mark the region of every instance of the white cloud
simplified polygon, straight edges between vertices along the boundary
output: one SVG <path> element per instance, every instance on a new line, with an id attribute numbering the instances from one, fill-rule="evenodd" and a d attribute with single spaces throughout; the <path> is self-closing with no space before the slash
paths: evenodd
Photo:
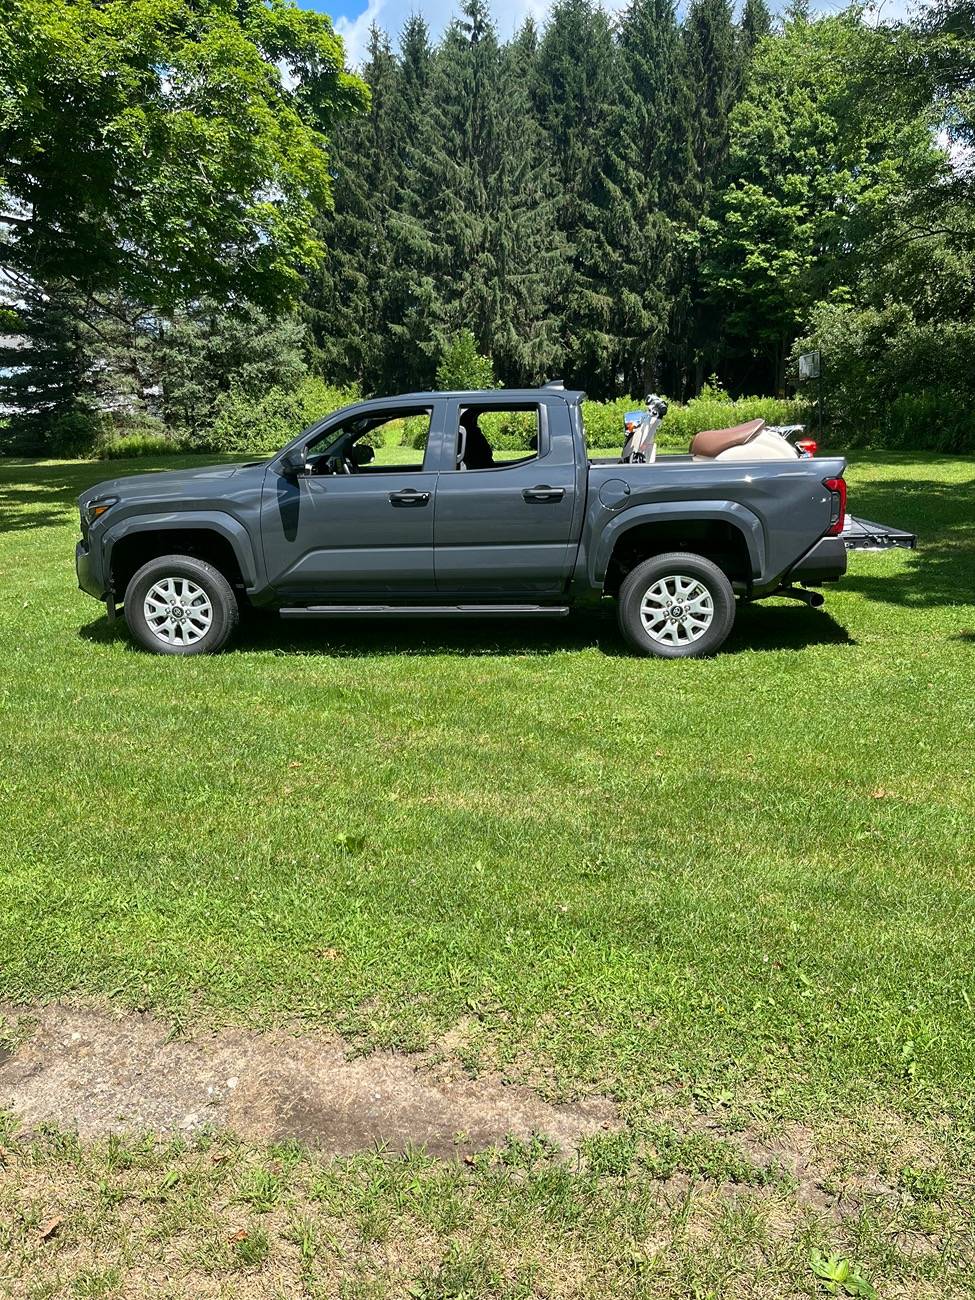
<path id="1" fill-rule="evenodd" d="M 369 30 L 375 22 L 389 29 L 393 21 L 387 13 L 387 0 L 369 0 L 366 7 L 356 18 L 340 17 L 335 22 L 335 30 L 342 38 L 344 42 L 347 66 L 354 67 L 359 66 L 363 61 L 366 53 Z M 399 0 L 394 0 L 388 8 L 393 11 L 401 8 Z"/>
<path id="2" fill-rule="evenodd" d="M 376 22 L 396 40 L 408 19 L 418 11 L 429 26 L 432 40 L 436 40 L 461 9 L 457 0 L 400 0 L 368 0 L 366 7 L 355 17 L 338 17 L 334 27 L 345 43 L 347 65 L 359 66 L 365 58 L 370 27 Z M 541 26 L 551 8 L 552 0 L 493 0 L 492 14 L 500 39 L 506 40 L 513 36 L 526 18 L 530 16 Z M 624 7 L 628 0 L 603 0 L 603 7 L 609 12 L 615 12 Z"/>

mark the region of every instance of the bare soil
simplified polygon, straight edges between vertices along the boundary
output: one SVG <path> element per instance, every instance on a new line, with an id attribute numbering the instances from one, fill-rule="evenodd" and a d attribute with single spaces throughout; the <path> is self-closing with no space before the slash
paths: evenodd
<path id="1" fill-rule="evenodd" d="M 0 1007 L 9 1024 L 30 1024 L 30 1034 L 0 1054 L 0 1107 L 12 1111 L 27 1131 L 48 1123 L 93 1139 L 114 1132 L 194 1133 L 204 1129 L 229 1129 L 246 1140 L 263 1144 L 292 1138 L 332 1154 L 347 1155 L 384 1145 L 395 1152 L 422 1145 L 432 1155 L 470 1154 L 502 1143 L 510 1135 L 524 1139 L 542 1132 L 565 1151 L 575 1150 L 586 1135 L 618 1126 L 615 1104 L 599 1097 L 561 1105 L 549 1104 L 525 1086 L 506 1083 L 497 1075 L 471 1079 L 434 1066 L 427 1060 L 383 1051 L 352 1058 L 340 1038 L 226 1028 L 189 1038 L 173 1036 L 167 1024 L 148 1014 L 54 1004 L 41 1007 Z"/>

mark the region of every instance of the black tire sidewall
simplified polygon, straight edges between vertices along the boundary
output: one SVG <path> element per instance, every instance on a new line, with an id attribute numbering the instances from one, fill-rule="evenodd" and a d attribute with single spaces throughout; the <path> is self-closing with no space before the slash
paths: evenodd
<path id="1" fill-rule="evenodd" d="M 690 552 L 672 552 L 653 557 L 636 566 L 623 580 L 618 600 L 618 617 L 621 630 L 629 645 L 641 654 L 662 658 L 699 658 L 714 654 L 725 641 L 733 626 L 736 609 L 734 593 L 729 579 L 713 561 Z M 710 627 L 700 639 L 686 646 L 667 646 L 653 640 L 645 631 L 640 614 L 641 601 L 648 588 L 661 578 L 673 573 L 685 573 L 696 578 L 708 588 L 714 603 L 715 613 Z"/>
<path id="2" fill-rule="evenodd" d="M 222 573 L 208 563 L 190 556 L 172 555 L 150 560 L 133 575 L 126 589 L 124 600 L 125 619 L 131 635 L 144 648 L 156 653 L 182 656 L 216 652 L 224 646 L 235 629 L 238 619 L 238 606 L 233 590 Z M 161 578 L 167 576 L 188 578 L 206 591 L 213 610 L 213 622 L 201 640 L 189 645 L 170 645 L 160 640 L 147 625 L 144 613 L 144 599 L 149 588 Z"/>

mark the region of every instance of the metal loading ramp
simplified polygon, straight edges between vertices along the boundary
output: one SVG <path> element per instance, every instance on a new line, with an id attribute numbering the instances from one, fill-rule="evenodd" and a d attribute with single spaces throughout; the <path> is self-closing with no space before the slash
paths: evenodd
<path id="1" fill-rule="evenodd" d="M 841 535 L 848 550 L 884 550 L 894 548 L 916 549 L 917 535 L 904 530 L 846 514 Z"/>

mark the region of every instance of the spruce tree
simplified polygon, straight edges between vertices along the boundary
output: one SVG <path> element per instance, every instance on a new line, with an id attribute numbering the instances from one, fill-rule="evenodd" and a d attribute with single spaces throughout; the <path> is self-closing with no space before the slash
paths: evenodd
<path id="1" fill-rule="evenodd" d="M 398 166 L 388 223 L 389 263 L 382 334 L 382 389 L 392 392 L 429 387 L 433 382 L 439 348 L 433 327 L 442 314 L 435 277 L 436 253 L 436 228 L 427 223 L 429 205 L 422 185 L 423 167 L 420 144 L 431 109 L 431 78 L 434 58 L 425 21 L 416 14 L 407 21 L 400 38 L 400 53 L 390 101 L 390 128 L 395 140 L 395 156 Z"/>
<path id="2" fill-rule="evenodd" d="M 508 383 L 534 383 L 561 370 L 562 357 L 555 300 L 567 267 L 567 246 L 557 224 L 557 184 L 544 133 L 535 116 L 530 90 L 537 68 L 538 38 L 534 23 L 529 18 L 502 55 L 498 93 L 498 149 L 492 165 L 490 189 L 495 207 L 495 260 L 499 275 L 510 282 L 498 296 L 494 356 L 497 372 Z"/>
<path id="3" fill-rule="evenodd" d="M 619 27 L 620 82 L 623 98 L 621 129 L 629 144 L 627 158 L 633 174 L 628 200 L 637 231 L 629 266 L 630 284 L 637 297 L 634 310 L 623 319 L 629 327 L 622 341 L 627 392 L 640 393 L 660 385 L 674 294 L 672 281 L 676 240 L 680 222 L 685 218 L 684 199 L 690 164 L 690 138 L 681 70 L 680 35 L 672 0 L 633 0 Z"/>
<path id="4" fill-rule="evenodd" d="M 342 124 L 333 135 L 333 209 L 320 215 L 321 238 L 329 252 L 323 266 L 310 283 L 305 297 L 320 368 L 331 382 L 361 384 L 366 391 L 373 389 L 382 376 L 381 332 L 383 328 L 385 284 L 390 264 L 388 233 L 390 209 L 395 195 L 395 155 L 391 141 L 390 103 L 396 63 L 386 34 L 374 26 L 370 32 L 367 61 L 362 74 L 372 96 L 369 111 Z"/>
<path id="5" fill-rule="evenodd" d="M 720 183 L 727 159 L 729 138 L 729 114 L 741 90 L 740 60 L 729 0 L 692 0 L 684 22 L 685 78 L 691 94 L 692 149 L 701 207 L 706 209 L 715 186 Z"/>
<path id="6" fill-rule="evenodd" d="M 535 106 L 551 152 L 558 188 L 557 220 L 560 232 L 571 254 L 558 304 L 567 379 L 586 387 L 595 396 L 606 396 L 618 391 L 623 381 L 622 367 L 620 282 L 621 230 L 631 220 L 626 205 L 634 200 L 625 183 L 633 177 L 620 153 L 627 147 L 620 128 L 619 71 L 609 19 L 591 0 L 560 0 L 553 10 L 538 50 Z"/>
<path id="7" fill-rule="evenodd" d="M 558 250 L 547 172 L 535 141 L 526 99 L 504 77 L 505 59 L 483 0 L 467 0 L 459 19 L 449 27 L 435 58 L 429 116 L 420 140 L 422 200 L 418 217 L 433 242 L 433 281 L 442 312 L 434 328 L 439 345 L 465 327 L 472 331 L 480 351 L 492 357 L 503 383 L 540 377 L 555 356 L 555 336 L 548 318 L 548 302 Z"/>
<path id="8" fill-rule="evenodd" d="M 745 0 L 739 25 L 739 43 L 743 63 L 747 63 L 758 42 L 771 33 L 772 27 L 772 17 L 765 0 Z"/>
<path id="9" fill-rule="evenodd" d="M 675 319 L 675 356 L 685 384 L 697 392 L 707 375 L 716 368 L 720 354 L 722 323 L 705 297 L 701 284 L 699 222 L 708 215 L 724 181 L 729 149 L 729 115 L 742 89 L 741 53 L 732 19 L 730 0 L 692 0 L 683 23 L 684 78 L 689 109 L 690 159 L 686 200 L 695 217 L 683 247 L 679 274 L 681 289 Z"/>
<path id="10" fill-rule="evenodd" d="M 7 341 L 0 346 L 0 407 L 10 412 L 2 450 L 25 455 L 49 453 L 78 454 L 87 451 L 95 435 L 95 364 L 90 346 L 91 332 L 83 324 L 84 302 L 68 285 L 59 285 L 54 295 L 34 293 L 24 297 L 17 306 L 3 311 L 2 330 Z"/>

